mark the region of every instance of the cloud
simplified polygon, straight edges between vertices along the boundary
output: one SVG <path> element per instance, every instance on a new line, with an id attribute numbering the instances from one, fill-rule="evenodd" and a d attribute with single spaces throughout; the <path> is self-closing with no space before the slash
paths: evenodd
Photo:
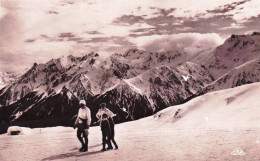
<path id="1" fill-rule="evenodd" d="M 0 6 L 0 19 L 2 19 L 7 13 L 7 9 L 3 8 L 5 7 Z"/>
<path id="2" fill-rule="evenodd" d="M 191 27 L 184 27 L 180 28 L 176 28 L 177 31 L 187 32 L 188 31 L 193 31 L 193 28 Z"/>
<path id="3" fill-rule="evenodd" d="M 258 0 L 252 0 L 250 1 L 246 1 L 246 3 L 241 4 L 240 7 L 238 7 L 235 9 L 227 13 L 228 14 L 229 14 L 233 15 L 233 19 L 240 23 L 245 22 L 246 22 L 251 18 L 256 16 L 259 15 L 260 7 L 260 1 Z"/>
<path id="4" fill-rule="evenodd" d="M 170 15 L 177 17 L 187 18 L 194 17 L 199 14 L 203 13 L 207 13 L 207 10 L 213 10 L 219 7 L 219 6 L 223 6 L 234 2 L 237 2 L 237 0 L 228 0 L 230 1 L 222 0 L 198 0 L 194 1 L 188 0 L 181 0 L 183 1 L 174 2 L 177 3 L 175 8 L 178 8 L 174 11 L 176 12 L 171 13 Z"/>
<path id="5" fill-rule="evenodd" d="M 8 54 L 1 54 L 0 58 L 0 71 L 16 71 L 23 70 L 32 66 L 34 62 L 41 63 L 46 61 L 46 59 L 44 59 L 44 56 L 40 55 L 36 58 L 34 56 L 23 53 L 17 54 L 16 52 L 15 54 L 11 53 L 6 53 Z M 50 54 L 49 56 L 51 56 Z"/>
<path id="6" fill-rule="evenodd" d="M 208 13 L 221 14 L 227 13 L 235 9 L 236 7 L 241 5 L 247 2 L 247 0 L 243 0 L 245 1 L 235 2 L 234 2 L 230 4 L 226 4 L 223 6 L 221 6 L 212 10 L 207 10 Z"/>
<path id="7" fill-rule="evenodd" d="M 67 32 L 69 33 L 60 33 L 59 36 L 61 38 L 70 38 L 75 37 L 75 35 L 71 33 Z"/>
<path id="8" fill-rule="evenodd" d="M 176 34 L 165 36 L 158 36 L 152 40 L 150 40 L 146 43 L 142 45 L 142 48 L 149 51 L 160 51 L 177 50 L 189 53 L 189 54 L 193 54 L 200 51 L 218 46 L 219 45 L 225 41 L 218 34 L 212 33 L 203 34 L 197 33 L 183 33 L 181 34 Z M 150 37 L 146 37 L 142 39 L 145 40 L 146 38 L 146 42 L 149 38 Z"/>
<path id="9" fill-rule="evenodd" d="M 25 42 L 30 43 L 36 41 L 36 39 L 29 39 L 25 40 Z"/>
<path id="10" fill-rule="evenodd" d="M 223 30 L 234 29 L 238 29 L 245 28 L 245 26 L 239 24 L 233 23 L 231 23 L 231 25 L 227 27 L 223 27 L 218 30 Z"/>
<path id="11" fill-rule="evenodd" d="M 102 1 L 96 0 L 46 0 L 42 1 L 22 0 L 14 0 L 10 1 L 2 1 L 1 6 L 0 21 L 1 29 L 0 46 L 0 59 L 8 58 L 8 55 L 12 54 L 21 60 L 27 58 L 21 64 L 27 63 L 29 67 L 33 62 L 44 61 L 64 55 L 74 54 L 80 56 L 94 50 L 102 54 L 107 55 L 117 52 L 121 53 L 134 46 L 139 47 L 145 47 L 156 50 L 171 49 L 169 44 L 176 48 L 189 51 L 186 45 L 191 45 L 192 51 L 196 49 L 205 48 L 202 46 L 194 42 L 203 42 L 198 34 L 204 35 L 204 39 L 208 45 L 214 46 L 214 41 L 206 40 L 205 36 L 209 33 L 215 38 L 219 35 L 224 38 L 232 34 L 238 34 L 253 30 L 257 30 L 260 22 L 259 9 L 259 0 L 246 1 L 230 0 L 198 0 L 194 1 L 186 0 L 179 1 L 175 0 L 142 0 L 121 1 L 109 0 Z M 156 43 L 154 47 L 147 45 L 154 43 L 156 38 L 161 45 L 161 49 Z M 13 58 L 9 62 L 10 65 L 17 60 Z M 165 39 L 167 42 L 160 42 L 159 39 Z M 176 47 L 169 41 L 176 42 Z M 24 66 L 18 63 L 15 67 Z M 3 66 L 3 61 L 0 61 L 0 66 Z M 191 42 L 185 36 L 191 38 Z M 189 32 L 198 33 L 196 35 Z M 215 37 L 212 33 L 216 33 Z"/>
<path id="12" fill-rule="evenodd" d="M 103 34 L 98 31 L 87 31 L 84 33 L 96 35 Z"/>
<path id="13" fill-rule="evenodd" d="M 117 25 L 119 24 L 120 25 L 132 25 L 138 23 L 143 23 L 145 19 L 144 20 L 143 16 L 128 15 L 124 15 L 122 16 L 117 18 L 112 22 Z"/>
<path id="14" fill-rule="evenodd" d="M 58 12 L 54 11 L 49 11 L 49 14 L 58 14 Z"/>
<path id="15" fill-rule="evenodd" d="M 155 15 L 159 15 L 168 16 L 170 14 L 174 13 L 175 10 L 176 12 L 176 8 L 172 8 L 166 9 L 157 7 L 157 9 L 156 7 L 152 7 L 152 9 L 156 9 L 159 10 L 153 14 Z"/>
<path id="16" fill-rule="evenodd" d="M 146 24 L 152 27 L 147 28 L 140 28 L 135 30 L 131 30 L 129 36 L 134 37 L 146 36 L 153 35 L 168 35 L 180 33 L 186 33 L 193 32 L 204 33 L 215 32 L 220 33 L 223 37 L 227 37 L 231 34 L 239 34 L 244 32 L 243 28 L 247 27 L 245 24 L 237 22 L 237 21 L 234 17 L 236 16 L 237 10 L 242 10 L 247 3 L 247 1 L 242 1 L 236 2 L 230 1 L 230 4 L 223 1 L 220 3 L 216 3 L 214 7 L 206 9 L 208 10 L 203 9 L 192 16 L 195 10 L 185 10 L 185 14 L 189 14 L 189 17 L 183 15 L 181 16 L 177 14 L 182 9 L 176 8 L 162 9 L 158 7 L 151 7 L 152 10 L 154 10 L 153 16 L 148 17 L 144 15 L 140 16 L 137 16 L 133 14 L 129 15 L 124 15 L 115 19 L 113 22 L 116 25 L 130 26 L 134 25 L 138 23 Z M 209 6 L 214 6 L 210 2 Z M 217 7 L 216 4 L 221 4 Z M 242 14 L 247 15 L 244 13 L 240 13 Z M 189 7 L 185 8 L 189 9 Z M 258 14 L 254 14 L 255 16 Z"/>

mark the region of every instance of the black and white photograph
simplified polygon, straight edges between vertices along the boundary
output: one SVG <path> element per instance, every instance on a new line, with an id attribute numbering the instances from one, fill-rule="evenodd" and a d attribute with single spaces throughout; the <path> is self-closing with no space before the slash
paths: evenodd
<path id="1" fill-rule="evenodd" d="M 0 0 L 0 161 L 192 161 L 260 161 L 260 0 Z"/>

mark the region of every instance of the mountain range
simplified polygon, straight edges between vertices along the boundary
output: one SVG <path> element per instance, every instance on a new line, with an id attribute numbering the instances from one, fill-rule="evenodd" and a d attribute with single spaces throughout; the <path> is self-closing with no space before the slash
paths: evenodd
<path id="1" fill-rule="evenodd" d="M 15 82 L 23 73 L 23 71 L 16 72 L 12 71 L 14 72 L 0 72 L 0 89 L 6 86 L 11 83 Z"/>
<path id="2" fill-rule="evenodd" d="M 3 124 L 15 124 L 24 125 L 32 127 L 61 125 L 68 126 L 72 124 L 79 107 L 77 102 L 81 99 L 85 99 L 91 111 L 93 120 L 96 120 L 95 115 L 99 108 L 100 103 L 105 102 L 110 110 L 118 115 L 115 118 L 115 122 L 121 122 L 139 119 L 151 115 L 160 110 L 173 105 L 181 104 L 197 96 L 213 91 L 230 88 L 250 83 L 259 82 L 260 78 L 260 34 L 256 32 L 250 35 L 232 35 L 221 45 L 214 49 L 199 53 L 194 56 L 178 51 L 156 52 L 152 52 L 136 49 L 127 50 L 124 54 L 114 54 L 105 59 L 100 57 L 98 53 L 92 52 L 82 57 L 64 56 L 57 59 L 53 59 L 43 64 L 35 64 L 23 74 L 12 82 L 0 89 L 0 122 Z"/>

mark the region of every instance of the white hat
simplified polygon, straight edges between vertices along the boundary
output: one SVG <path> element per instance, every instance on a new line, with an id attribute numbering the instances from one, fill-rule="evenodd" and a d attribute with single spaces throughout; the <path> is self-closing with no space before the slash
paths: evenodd
<path id="1" fill-rule="evenodd" d="M 86 104 L 85 100 L 80 100 L 79 104 L 83 104 L 86 105 Z"/>

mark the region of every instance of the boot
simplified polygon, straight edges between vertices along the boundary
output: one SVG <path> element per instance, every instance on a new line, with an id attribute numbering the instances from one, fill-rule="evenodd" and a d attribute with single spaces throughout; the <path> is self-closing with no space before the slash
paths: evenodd
<path id="1" fill-rule="evenodd" d="M 82 146 L 79 150 L 81 153 L 85 148 L 85 146 L 83 144 Z"/>
<path id="2" fill-rule="evenodd" d="M 105 147 L 106 143 L 102 143 L 103 145 L 103 149 L 100 151 L 106 151 L 106 148 Z"/>
<path id="3" fill-rule="evenodd" d="M 112 141 L 115 147 L 115 150 L 119 149 L 118 148 L 118 146 L 114 139 L 112 139 Z"/>
<path id="4" fill-rule="evenodd" d="M 108 147 L 107 150 L 113 149 L 111 142 L 111 140 L 107 140 Z"/>

